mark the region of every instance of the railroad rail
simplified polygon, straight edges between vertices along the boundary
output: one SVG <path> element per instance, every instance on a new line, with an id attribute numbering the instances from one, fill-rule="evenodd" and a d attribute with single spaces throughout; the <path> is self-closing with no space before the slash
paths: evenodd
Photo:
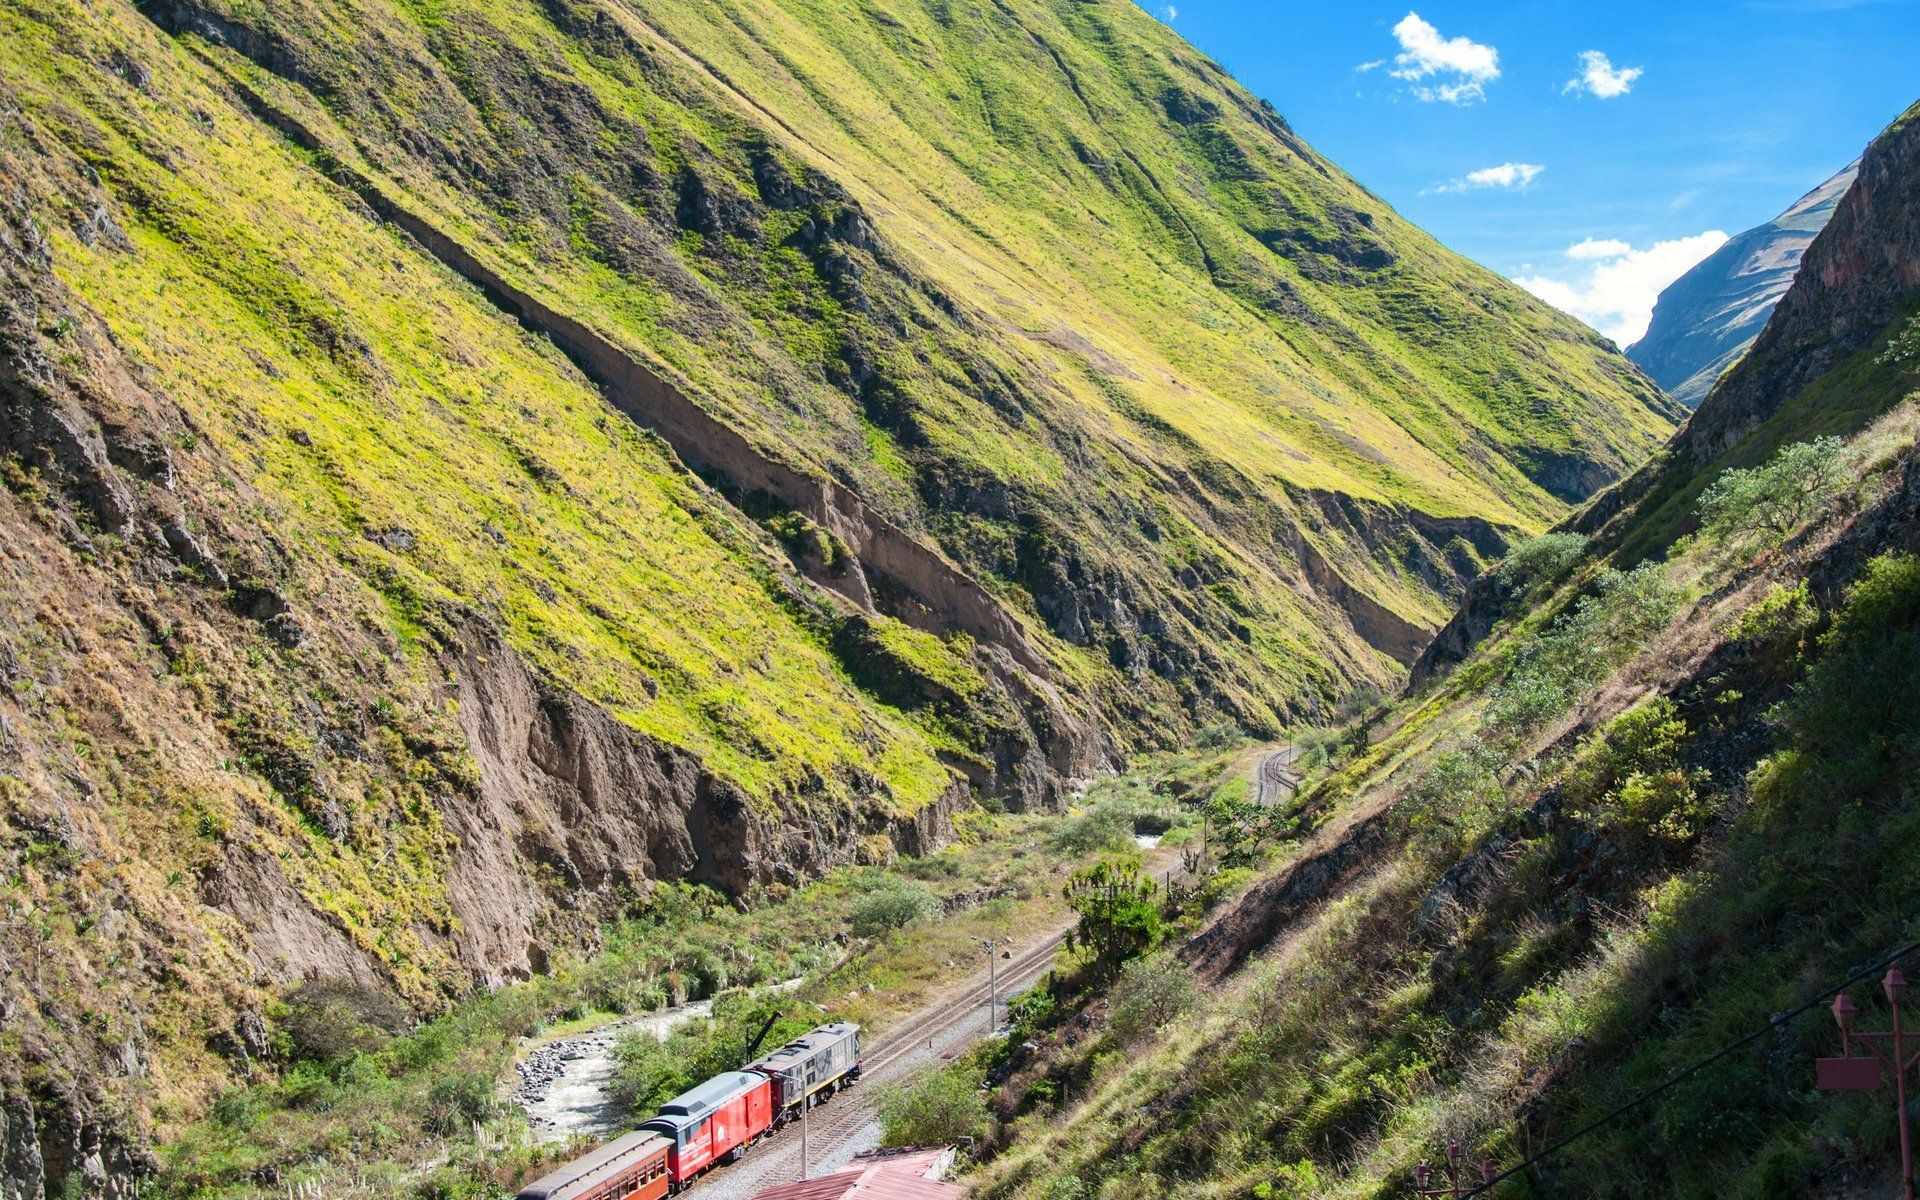
<path id="1" fill-rule="evenodd" d="M 921 1055 L 938 1052 L 940 1038 L 968 1022 L 983 1019 L 972 982 L 953 1004 L 929 1006 L 890 1031 L 888 1036 L 862 1056 L 862 1081 L 885 1082 Z M 791 1122 L 765 1137 L 740 1163 L 719 1167 L 709 1172 L 691 1191 L 725 1182 L 761 1188 L 800 1179 L 801 1164 L 784 1162 L 786 1155 L 769 1153 L 795 1148 L 800 1140 L 799 1122 Z M 829 1159 L 857 1136 L 873 1119 L 872 1105 L 862 1095 L 842 1104 L 828 1104 L 812 1110 L 808 1128 L 809 1156 L 814 1162 Z M 1067 934 L 1063 928 L 1017 954 L 1001 971 L 1001 992 L 1013 992 L 1027 987 L 1047 968 Z M 765 1165 L 756 1172 L 755 1163 Z"/>
<path id="2" fill-rule="evenodd" d="M 1299 746 L 1289 746 L 1263 756 L 1258 765 L 1256 776 L 1256 802 L 1263 806 L 1272 806 L 1291 796 L 1299 787 L 1302 775 L 1291 766 L 1301 753 Z"/>

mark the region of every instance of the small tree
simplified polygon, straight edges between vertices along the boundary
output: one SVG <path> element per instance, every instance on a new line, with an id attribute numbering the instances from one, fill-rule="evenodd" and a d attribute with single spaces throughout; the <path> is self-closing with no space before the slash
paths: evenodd
<path id="1" fill-rule="evenodd" d="M 883 1146 L 950 1144 L 979 1136 L 985 1130 L 989 1116 L 982 1078 L 976 1070 L 964 1064 L 922 1071 L 903 1082 L 880 1088 L 875 1104 Z"/>
<path id="2" fill-rule="evenodd" d="M 1587 547 L 1588 538 L 1569 532 L 1552 532 L 1531 538 L 1514 546 L 1496 567 L 1498 580 L 1525 601 L 1537 598 L 1566 576 L 1578 562 Z"/>
<path id="3" fill-rule="evenodd" d="M 872 937 L 921 922 L 931 917 L 938 907 L 936 900 L 924 885 L 905 879 L 889 878 L 855 901 L 850 911 L 849 920 L 852 931 L 857 936 Z"/>
<path id="4" fill-rule="evenodd" d="M 1702 538 L 1736 550 L 1755 545 L 1769 549 L 1781 545 L 1836 497 L 1847 483 L 1843 444 L 1838 437 L 1825 437 L 1784 447 L 1760 468 L 1726 470 L 1701 495 L 1698 506 Z"/>
<path id="5" fill-rule="evenodd" d="M 1072 944 L 1091 949 L 1102 972 L 1110 973 L 1126 960 L 1152 948 L 1162 933 L 1161 915 L 1155 900 L 1158 888 L 1135 864 L 1107 860 L 1072 874 L 1062 893 L 1080 918 L 1070 938 Z"/>
<path id="6" fill-rule="evenodd" d="M 1177 957 L 1165 953 L 1133 960 L 1124 965 L 1111 994 L 1110 1024 L 1117 1038 L 1124 1043 L 1134 1042 L 1174 1021 L 1194 1007 L 1197 997 L 1191 973 Z"/>

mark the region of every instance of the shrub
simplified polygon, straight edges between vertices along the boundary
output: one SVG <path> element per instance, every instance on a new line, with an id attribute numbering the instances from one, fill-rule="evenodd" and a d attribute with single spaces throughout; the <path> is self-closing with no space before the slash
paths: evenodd
<path id="1" fill-rule="evenodd" d="M 454 1136 L 470 1126 L 485 1122 L 495 1114 L 494 1089 L 492 1079 L 484 1073 L 462 1073 L 442 1077 L 434 1082 L 429 1089 L 423 1122 L 428 1131 L 441 1136 Z"/>
<path id="2" fill-rule="evenodd" d="M 1123 967 L 1111 993 L 1110 1023 L 1115 1036 L 1123 1043 L 1135 1042 L 1172 1022 L 1193 1009 L 1198 999 L 1190 971 L 1178 958 L 1166 953 L 1130 961 Z"/>
<path id="3" fill-rule="evenodd" d="M 1886 554 L 1870 562 L 1819 642 L 1820 658 L 1777 714 L 1789 727 L 1791 752 L 1774 770 L 1809 774 L 1805 789 L 1833 794 L 1836 806 L 1843 796 L 1886 800 L 1902 795 L 1920 762 L 1920 751 L 1911 732 L 1920 718 L 1913 680 L 1920 677 L 1920 558 L 1905 554 Z"/>
<path id="4" fill-rule="evenodd" d="M 874 937 L 921 922 L 931 917 L 939 905 L 927 887 L 911 880 L 889 877 L 855 901 L 850 911 L 849 920 L 852 933 L 862 937 Z"/>
<path id="5" fill-rule="evenodd" d="M 321 980 L 300 985 L 269 1011 L 288 1058 L 328 1065 L 342 1063 L 359 1054 L 372 1054 L 384 1049 L 408 1020 L 405 1011 L 393 998 L 377 990 L 343 980 Z"/>
<path id="6" fill-rule="evenodd" d="M 1836 498 L 1848 481 L 1842 440 L 1834 436 L 1782 447 L 1771 460 L 1758 468 L 1725 470 L 1702 494 L 1697 505 L 1702 540 L 1737 550 L 1755 545 L 1767 548 L 1778 547 Z"/>
<path id="7" fill-rule="evenodd" d="M 1205 723 L 1195 734 L 1194 745 L 1200 749 L 1209 750 L 1224 748 L 1245 739 L 1247 735 L 1238 725 L 1226 718 Z"/>
<path id="8" fill-rule="evenodd" d="M 1565 578 L 1585 552 L 1588 542 L 1586 537 L 1572 532 L 1551 532 L 1528 539 L 1513 547 L 1496 568 L 1498 580 L 1523 600 L 1533 601 Z"/>
<path id="9" fill-rule="evenodd" d="M 612 1096 L 636 1119 L 645 1119 L 667 1100 L 685 1090 L 695 1082 L 685 1063 L 693 1054 L 693 1039 L 683 1034 L 674 1034 L 663 1043 L 648 1032 L 624 1034 L 615 1047 L 614 1056 L 617 1064 L 611 1088 Z"/>
<path id="10" fill-rule="evenodd" d="M 1681 756 L 1691 733 L 1672 700 L 1658 696 L 1622 713 L 1583 744 L 1566 784 L 1577 814 L 1608 830 L 1648 835 L 1667 840 L 1683 840 L 1694 835 L 1711 812 L 1710 804 L 1698 794 L 1707 779 L 1704 771 L 1685 767 Z"/>
<path id="11" fill-rule="evenodd" d="M 1571 707 L 1581 693 L 1604 679 L 1614 667 L 1670 622 L 1678 611 L 1683 597 L 1660 564 L 1646 563 L 1629 572 L 1608 569 L 1599 576 L 1593 592 L 1582 597 L 1547 628 L 1518 647 L 1506 679 L 1492 691 L 1486 715 L 1486 725 L 1501 740 L 1517 739 Z"/>
<path id="12" fill-rule="evenodd" d="M 1471 738 L 1436 755 L 1425 771 L 1409 786 L 1397 813 L 1413 836 L 1428 844 L 1446 846 L 1496 823 L 1507 810 L 1508 801 L 1498 773 L 1503 757 L 1491 746 L 1479 738 Z"/>
<path id="13" fill-rule="evenodd" d="M 1056 850 L 1072 856 L 1081 856 L 1105 850 L 1121 850 L 1132 843 L 1132 826 L 1125 816 L 1110 806 L 1103 805 L 1062 819 L 1049 839 Z"/>
<path id="14" fill-rule="evenodd" d="M 876 1097 L 875 1106 L 884 1146 L 931 1145 L 953 1143 L 977 1137 L 985 1130 L 989 1115 L 982 1077 L 977 1069 L 964 1063 L 917 1073 L 903 1083 L 881 1087 Z"/>

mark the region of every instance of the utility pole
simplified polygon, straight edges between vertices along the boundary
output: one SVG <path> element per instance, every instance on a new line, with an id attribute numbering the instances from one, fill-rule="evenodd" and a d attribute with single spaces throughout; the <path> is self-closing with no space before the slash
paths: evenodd
<path id="1" fill-rule="evenodd" d="M 800 1104 L 801 1110 L 801 1153 L 800 1180 L 805 1181 L 809 1179 L 810 1150 L 809 1139 L 809 1112 L 812 1098 L 804 1093 L 804 1077 L 799 1073 L 801 1068 L 790 1068 L 786 1076 L 802 1089 Z"/>
<path id="2" fill-rule="evenodd" d="M 1458 1141 L 1450 1141 L 1447 1150 L 1447 1181 L 1443 1184 L 1433 1178 L 1433 1173 L 1425 1161 L 1418 1163 L 1413 1171 L 1417 1190 L 1415 1195 L 1423 1200 L 1455 1200 L 1483 1193 L 1492 1186 L 1497 1173 L 1492 1159 L 1484 1159 L 1481 1168 L 1481 1182 L 1475 1185 L 1470 1178 L 1463 1184 L 1460 1171 L 1462 1151 Z"/>
<path id="3" fill-rule="evenodd" d="M 1908 1107 L 1908 1076 L 1920 1062 L 1920 1048 L 1910 1055 L 1907 1048 L 1915 1039 L 1903 1028 L 1902 1009 L 1908 984 L 1898 966 L 1890 968 L 1881 982 L 1892 1010 L 1890 1031 L 1860 1032 L 1855 1028 L 1859 1009 L 1844 991 L 1837 996 L 1831 1009 L 1843 1035 L 1842 1057 L 1817 1059 L 1817 1088 L 1834 1091 L 1872 1091 L 1884 1088 L 1886 1070 L 1893 1076 L 1901 1161 L 1902 1200 L 1914 1200 L 1912 1135 Z M 1868 1053 L 1856 1056 L 1853 1052 L 1855 1041 Z"/>
<path id="4" fill-rule="evenodd" d="M 976 939 L 985 948 L 989 965 L 988 1018 L 987 1035 L 992 1037 L 997 1028 L 997 963 L 994 951 L 998 943 L 993 939 Z"/>

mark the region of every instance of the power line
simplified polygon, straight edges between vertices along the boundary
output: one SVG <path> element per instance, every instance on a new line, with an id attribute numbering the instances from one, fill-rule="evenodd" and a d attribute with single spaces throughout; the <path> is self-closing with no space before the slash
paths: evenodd
<path id="1" fill-rule="evenodd" d="M 1914 942 L 1861 969 L 1837 985 L 1813 997 L 1790 1011 L 1776 1015 L 1764 1026 L 1696 1061 L 1666 1080 L 1597 1118 L 1512 1167 L 1501 1171 L 1484 1184 L 1461 1194 L 1465 1198 L 1485 1195 L 1501 1182 L 1523 1172 L 1619 1117 L 1669 1090 L 1704 1068 L 1734 1052 L 1751 1044 L 1847 988 L 1920 949 L 1920 942 Z"/>

